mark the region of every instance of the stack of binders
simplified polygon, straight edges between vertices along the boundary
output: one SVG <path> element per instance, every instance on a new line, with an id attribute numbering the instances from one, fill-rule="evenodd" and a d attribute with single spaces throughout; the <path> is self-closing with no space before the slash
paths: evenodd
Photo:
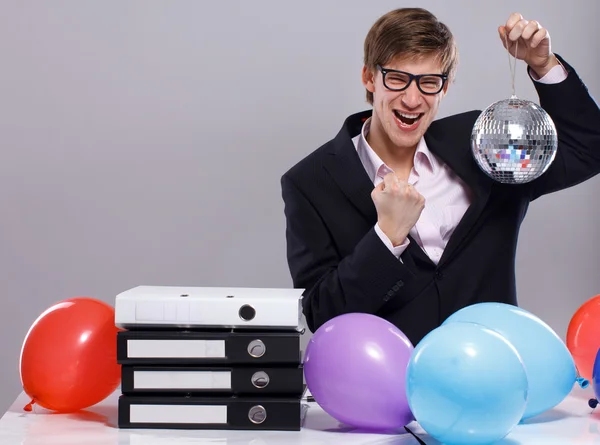
<path id="1" fill-rule="evenodd" d="M 153 428 L 280 430 L 300 431 L 306 408 L 301 395 L 305 392 L 300 337 L 304 329 L 301 320 L 301 289 L 218 288 L 196 287 L 139 286 L 117 295 L 115 307 L 115 324 L 122 329 L 117 336 L 117 360 L 122 366 L 122 382 L 118 408 L 118 424 L 120 428 Z"/>

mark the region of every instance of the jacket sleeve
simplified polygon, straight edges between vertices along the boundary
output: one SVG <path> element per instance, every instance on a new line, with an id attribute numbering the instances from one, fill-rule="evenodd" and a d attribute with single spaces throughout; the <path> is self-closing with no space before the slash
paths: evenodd
<path id="1" fill-rule="evenodd" d="M 302 304 L 309 329 L 313 332 L 328 320 L 345 313 L 358 312 L 375 314 L 391 299 L 403 298 L 403 288 L 413 278 L 413 273 L 397 259 L 383 243 L 373 228 L 368 231 L 351 254 L 341 258 L 327 227 L 316 209 L 289 177 L 285 175 L 281 178 L 282 195 L 285 207 L 287 252 L 287 258 L 294 287 L 304 289 Z"/>
<path id="2" fill-rule="evenodd" d="M 534 82 L 540 101 L 540 105 L 551 117 L 556 127 L 558 138 L 558 146 L 556 156 L 552 164 L 544 174 L 530 183 L 530 199 L 533 200 L 543 195 L 576 185 L 600 173 L 600 109 L 585 85 L 571 66 L 557 55 L 560 61 L 568 72 L 567 78 L 562 82 L 555 84 L 545 84 Z"/>

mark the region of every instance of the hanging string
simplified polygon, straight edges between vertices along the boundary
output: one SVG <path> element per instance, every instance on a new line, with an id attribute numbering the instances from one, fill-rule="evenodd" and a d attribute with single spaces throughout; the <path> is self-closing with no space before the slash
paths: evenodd
<path id="1" fill-rule="evenodd" d="M 512 98 L 516 98 L 515 85 L 516 64 L 517 60 L 518 48 L 518 38 L 516 42 L 515 40 L 515 45 L 514 64 L 511 64 L 511 56 L 509 48 L 508 39 L 508 32 L 505 31 L 505 38 L 509 64 L 509 68 L 511 73 L 512 87 Z"/>

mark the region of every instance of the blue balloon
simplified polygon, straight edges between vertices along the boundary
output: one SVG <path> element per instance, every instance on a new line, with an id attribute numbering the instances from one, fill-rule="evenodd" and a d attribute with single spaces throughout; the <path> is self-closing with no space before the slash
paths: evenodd
<path id="1" fill-rule="evenodd" d="M 592 380 L 592 385 L 595 396 L 595 398 L 589 400 L 589 405 L 592 409 L 596 408 L 600 400 L 600 348 L 596 354 L 594 363 L 593 367 Z"/>
<path id="2" fill-rule="evenodd" d="M 526 407 L 528 388 L 527 374 L 517 350 L 500 334 L 475 323 L 453 323 L 438 327 L 425 336 L 418 344 L 413 352 L 407 370 L 407 398 L 415 419 L 426 432 L 435 439 L 447 445 L 489 444 L 501 440 L 517 425 Z"/>
<path id="3" fill-rule="evenodd" d="M 529 386 L 529 392 L 527 406 L 522 420 L 538 415 L 552 408 L 561 402 L 572 390 L 577 378 L 577 371 L 573 358 L 564 342 L 560 338 L 546 323 L 526 310 L 505 303 L 479 303 L 464 308 L 451 315 L 443 324 L 447 324 L 455 322 L 471 322 L 483 325 L 499 333 L 509 341 L 518 351 L 527 371 Z"/>

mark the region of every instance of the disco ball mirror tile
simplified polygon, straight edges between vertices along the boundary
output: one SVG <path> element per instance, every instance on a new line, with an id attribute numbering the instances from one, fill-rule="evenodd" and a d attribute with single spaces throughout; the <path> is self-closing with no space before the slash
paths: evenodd
<path id="1" fill-rule="evenodd" d="M 471 136 L 471 143 L 472 155 L 483 172 L 498 182 L 512 184 L 526 183 L 532 181 L 542 175 L 548 168 L 554 160 L 556 154 L 558 142 L 556 128 L 550 116 L 538 105 L 530 101 L 519 99 L 513 96 L 512 98 L 493 103 L 481 113 L 474 125 Z"/>

